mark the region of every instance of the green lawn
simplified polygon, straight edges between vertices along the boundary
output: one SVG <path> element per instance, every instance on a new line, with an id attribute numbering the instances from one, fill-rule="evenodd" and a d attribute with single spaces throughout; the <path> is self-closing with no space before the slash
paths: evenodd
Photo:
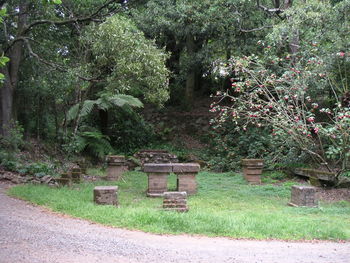
<path id="1" fill-rule="evenodd" d="M 145 174 L 140 172 L 129 172 L 124 176 L 124 180 L 116 183 L 119 187 L 119 208 L 108 206 L 98 206 L 93 203 L 93 189 L 95 185 L 113 185 L 113 182 L 107 182 L 87 183 L 76 185 L 71 189 L 66 187 L 55 189 L 44 186 L 30 185 L 17 186 L 9 190 L 9 194 L 50 208 L 56 211 L 108 225 L 141 230 L 154 233 L 167 233 L 178 234 L 183 233 L 213 236 L 224 236 L 236 238 L 273 239 L 299 240 L 304 239 L 343 240 L 350 240 L 350 203 L 345 201 L 331 204 L 323 203 L 317 208 L 298 208 L 287 206 L 290 196 L 290 189 L 294 182 L 286 182 L 279 186 L 269 184 L 256 186 L 248 185 L 240 175 L 229 173 L 221 174 L 201 172 L 197 178 L 198 184 L 198 194 L 189 197 L 188 204 L 190 209 L 188 213 L 179 213 L 162 210 L 162 198 L 147 198 L 145 194 L 147 187 L 147 178 Z M 169 180 L 169 190 L 175 190 L 175 175 L 170 175 Z"/>

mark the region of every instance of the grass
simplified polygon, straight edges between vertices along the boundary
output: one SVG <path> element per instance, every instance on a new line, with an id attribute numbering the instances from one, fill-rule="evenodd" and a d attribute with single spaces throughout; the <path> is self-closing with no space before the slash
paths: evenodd
<path id="1" fill-rule="evenodd" d="M 297 208 L 287 206 L 290 196 L 290 189 L 294 182 L 288 181 L 278 185 L 269 184 L 256 186 L 248 185 L 240 175 L 231 173 L 219 174 L 204 172 L 200 173 L 197 179 L 198 183 L 198 194 L 189 197 L 188 204 L 190 209 L 188 213 L 181 213 L 162 211 L 162 198 L 151 199 L 144 196 L 147 188 L 147 178 L 145 174 L 140 172 L 129 172 L 124 176 L 124 180 L 116 183 L 119 187 L 119 209 L 112 206 L 98 206 L 93 203 L 93 189 L 95 185 L 113 185 L 109 182 L 85 183 L 69 188 L 65 187 L 54 189 L 44 186 L 29 185 L 17 186 L 9 190 L 9 194 L 50 208 L 56 211 L 108 225 L 163 234 L 167 233 L 176 234 L 185 233 L 212 236 L 224 236 L 236 238 L 272 239 L 299 240 L 303 239 L 338 240 L 350 240 L 350 203 L 345 201 L 334 203 L 320 203 L 319 208 Z M 169 180 L 169 189 L 175 190 L 175 175 L 170 175 Z"/>

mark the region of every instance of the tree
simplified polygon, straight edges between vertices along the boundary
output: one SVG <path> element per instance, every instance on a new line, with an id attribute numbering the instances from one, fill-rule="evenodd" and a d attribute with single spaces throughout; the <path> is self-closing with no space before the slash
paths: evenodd
<path id="1" fill-rule="evenodd" d="M 228 0 L 210 1 L 208 0 L 204 1 L 194 0 L 190 1 L 156 0 L 149 0 L 144 8 L 141 8 L 133 13 L 139 27 L 145 32 L 148 37 L 155 38 L 159 46 L 165 46 L 167 51 L 171 52 L 171 56 L 168 61 L 168 67 L 174 73 L 170 83 L 173 85 L 173 93 L 178 92 L 177 96 L 185 98 L 183 102 L 189 109 L 192 105 L 195 90 L 201 90 L 205 84 L 203 75 L 206 74 L 212 62 L 219 57 L 228 56 L 233 52 L 243 51 L 247 45 L 241 44 L 245 41 L 248 42 L 253 39 L 247 39 L 242 35 L 247 29 L 255 27 L 261 14 L 254 11 L 251 4 L 245 1 L 234 1 Z M 182 87 L 177 90 L 176 87 Z"/>
<path id="2" fill-rule="evenodd" d="M 91 25 L 83 36 L 81 40 L 85 50 L 85 55 L 82 59 L 83 62 L 78 70 L 95 81 L 86 87 L 82 87 L 82 99 L 71 110 L 70 119 L 76 119 L 76 131 L 78 126 L 80 118 L 89 114 L 95 106 L 99 109 L 102 131 L 106 132 L 108 121 L 108 110 L 114 107 L 123 107 L 125 104 L 133 107 L 141 107 L 142 103 L 136 97 L 161 106 L 168 98 L 168 70 L 165 66 L 165 62 L 167 58 L 166 53 L 156 47 L 153 41 L 146 39 L 141 31 L 138 30 L 131 20 L 123 16 L 116 15 L 107 19 L 104 23 Z M 96 99 L 93 100 L 86 100 L 88 97 Z"/>
<path id="3" fill-rule="evenodd" d="M 40 54 L 36 53 L 35 49 L 40 49 L 37 47 L 33 47 L 33 43 L 37 43 L 37 35 L 39 30 L 44 28 L 50 32 L 60 32 L 60 28 L 64 27 L 69 28 L 71 33 L 79 30 L 80 26 L 88 23 L 93 20 L 97 20 L 117 11 L 119 7 L 118 3 L 122 3 L 123 1 L 110 0 L 104 3 L 101 1 L 66 1 L 61 5 L 55 5 L 62 1 L 16 0 L 10 1 L 0 1 L 0 9 L 6 5 L 9 15 L 5 17 L 1 34 L 1 51 L 11 60 L 5 67 L 1 68 L 1 72 L 5 77 L 4 83 L 0 91 L 0 118 L 1 122 L 0 135 L 7 135 L 13 118 L 14 107 L 14 95 L 20 79 L 20 69 L 24 59 L 36 58 L 47 65 L 57 68 L 64 71 L 65 68 L 53 63 Z M 95 12 L 86 12 L 90 9 L 95 9 Z M 79 76 L 83 79 L 88 80 L 83 76 Z"/>
<path id="4" fill-rule="evenodd" d="M 348 97 L 349 91 L 349 63 L 348 59 L 349 35 L 349 1 L 343 1 L 333 6 L 329 3 L 322 3 L 310 1 L 290 8 L 283 13 L 290 18 L 277 24 L 265 41 L 259 42 L 264 52 L 259 56 L 254 56 L 232 59 L 229 64 L 232 79 L 232 89 L 217 95 L 226 103 L 214 106 L 213 111 L 220 111 L 216 127 L 220 127 L 222 123 L 231 122 L 237 130 L 246 130 L 253 126 L 258 127 L 268 127 L 275 138 L 282 138 L 283 143 L 299 149 L 309 154 L 315 162 L 324 165 L 330 170 L 338 168 L 343 171 L 349 169 L 350 147 L 350 105 Z M 289 50 L 289 44 L 293 39 L 294 32 L 299 32 L 299 45 L 297 50 Z"/>

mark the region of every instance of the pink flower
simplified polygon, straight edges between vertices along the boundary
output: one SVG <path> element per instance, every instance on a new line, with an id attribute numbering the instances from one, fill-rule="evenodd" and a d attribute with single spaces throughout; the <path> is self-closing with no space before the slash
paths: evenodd
<path id="1" fill-rule="evenodd" d="M 306 120 L 309 121 L 311 123 L 313 123 L 315 119 L 313 118 L 315 117 L 310 117 Z"/>
<path id="2" fill-rule="evenodd" d="M 314 133 L 317 134 L 319 130 L 319 128 L 317 127 L 314 128 Z"/>
<path id="3" fill-rule="evenodd" d="M 341 51 L 342 52 L 338 52 L 337 55 L 341 57 L 344 57 L 345 56 L 345 52 Z"/>

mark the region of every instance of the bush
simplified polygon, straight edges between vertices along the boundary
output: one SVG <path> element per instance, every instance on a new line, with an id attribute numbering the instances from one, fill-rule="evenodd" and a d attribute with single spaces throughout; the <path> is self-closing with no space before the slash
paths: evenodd
<path id="1" fill-rule="evenodd" d="M 16 155 L 19 151 L 21 147 L 23 147 L 25 143 L 23 139 L 23 130 L 21 126 L 20 127 L 17 123 L 12 126 L 12 127 L 9 131 L 9 132 L 8 136 L 0 136 L 0 164 L 9 170 L 14 170 L 16 169 L 18 165 Z"/>
<path id="2" fill-rule="evenodd" d="M 246 130 L 236 130 L 236 124 L 226 120 L 220 127 L 214 126 L 211 134 L 212 138 L 210 148 L 208 155 L 210 156 L 209 164 L 212 169 L 216 171 L 222 171 L 239 170 L 241 166 L 241 159 L 246 158 L 259 158 L 264 159 L 265 167 L 272 169 L 282 169 L 294 163 L 306 162 L 308 161 L 307 156 L 297 149 L 295 146 L 286 144 L 286 141 L 281 138 L 271 135 L 270 128 L 247 127 Z"/>
<path id="3" fill-rule="evenodd" d="M 130 109 L 124 109 L 116 111 L 113 115 L 112 126 L 108 130 L 108 134 L 110 134 L 111 143 L 118 153 L 119 152 L 125 154 L 131 154 L 140 149 L 147 146 L 151 143 L 155 141 L 156 137 L 152 126 L 144 121 L 144 119 L 136 112 Z"/>

